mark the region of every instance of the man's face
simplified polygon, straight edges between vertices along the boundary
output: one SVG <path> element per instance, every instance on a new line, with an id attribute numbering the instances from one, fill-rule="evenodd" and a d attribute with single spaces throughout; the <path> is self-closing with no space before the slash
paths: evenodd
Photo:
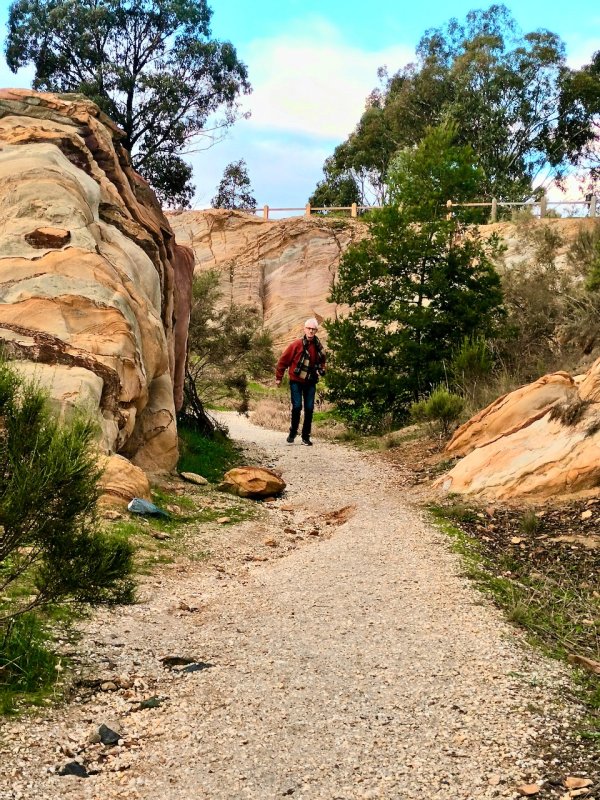
<path id="1" fill-rule="evenodd" d="M 305 326 L 304 329 L 305 334 L 308 340 L 312 340 L 316 333 L 317 329 L 318 328 Z"/>

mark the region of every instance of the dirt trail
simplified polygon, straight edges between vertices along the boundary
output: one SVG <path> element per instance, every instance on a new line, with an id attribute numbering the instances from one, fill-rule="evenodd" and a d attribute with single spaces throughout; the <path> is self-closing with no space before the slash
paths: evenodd
<path id="1" fill-rule="evenodd" d="M 434 799 L 517 797 L 516 785 L 546 776 L 538 747 L 558 745 L 576 711 L 563 706 L 558 693 L 565 680 L 560 668 L 525 649 L 518 636 L 460 575 L 460 565 L 446 542 L 405 500 L 390 468 L 351 449 L 317 440 L 313 448 L 285 445 L 283 434 L 257 428 L 242 418 L 228 414 L 231 436 L 263 449 L 266 462 L 281 470 L 288 485 L 285 497 L 266 507 L 260 517 L 220 533 L 233 538 L 223 563 L 192 563 L 156 572 L 144 582 L 141 604 L 94 617 L 82 646 L 100 671 L 125 676 L 121 689 L 96 693 L 39 717 L 4 724 L 1 749 L 1 800 L 39 800 L 65 798 L 142 798 L 146 800 L 264 800 L 291 795 L 299 800 Z M 166 669 L 159 659 L 167 655 L 190 655 L 204 667 L 188 673 Z M 118 727 L 123 742 L 111 748 L 88 740 L 102 722 Z M 89 778 L 61 777 L 51 772 L 76 756 L 92 773 Z M 139 699 L 158 696 L 158 707 L 139 710 Z"/>

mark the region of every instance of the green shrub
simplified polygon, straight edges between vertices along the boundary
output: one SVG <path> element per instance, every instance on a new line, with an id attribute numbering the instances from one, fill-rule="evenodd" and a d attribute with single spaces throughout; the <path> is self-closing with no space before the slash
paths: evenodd
<path id="1" fill-rule="evenodd" d="M 490 376 L 493 366 L 493 358 L 486 339 L 481 337 L 465 337 L 460 345 L 454 352 L 450 366 L 450 371 L 453 377 L 453 382 L 462 396 L 468 397 L 472 404 L 476 403 L 483 390 L 486 379 Z"/>
<path id="2" fill-rule="evenodd" d="M 262 326 L 262 315 L 256 307 L 231 305 L 221 308 L 222 293 L 219 287 L 220 279 L 218 272 L 210 271 L 194 278 L 188 338 L 189 355 L 186 370 L 183 407 L 178 415 L 179 421 L 187 427 L 194 425 L 201 435 L 209 437 L 220 427 L 206 411 L 208 407 L 217 407 L 232 398 L 236 399 L 235 407 L 241 414 L 248 411 L 250 398 L 249 381 L 263 378 L 273 373 L 275 360 L 271 333 Z"/>
<path id="3" fill-rule="evenodd" d="M 443 387 L 437 387 L 428 398 L 411 405 L 411 417 L 416 422 L 427 422 L 438 425 L 444 437 L 448 437 L 452 426 L 459 420 L 465 404 L 462 397 L 449 391 Z"/>
<path id="4" fill-rule="evenodd" d="M 0 362 L 0 564 L 0 633 L 11 625 L 16 617 L 33 609 L 69 603 L 76 605 L 111 604 L 131 600 L 133 587 L 129 577 L 132 567 L 132 549 L 125 540 L 100 532 L 95 515 L 99 476 L 94 424 L 81 417 L 75 417 L 69 424 L 61 425 L 51 413 L 45 394 L 39 387 L 24 381 L 4 362 Z"/>
<path id="5" fill-rule="evenodd" d="M 69 616 L 83 607 L 132 601 L 133 596 L 132 567 L 132 547 L 123 537 L 103 532 L 98 525 L 95 513 L 100 473 L 98 466 L 94 423 L 76 415 L 70 423 L 62 424 L 52 415 L 45 393 L 38 387 L 21 379 L 10 365 L 0 359 L 0 714 L 13 710 L 16 696 L 24 696 L 33 702 L 55 683 L 57 658 L 48 646 L 51 637 L 48 619 Z"/>
<path id="6" fill-rule="evenodd" d="M 0 716 L 14 711 L 16 695 L 27 696 L 28 700 L 34 702 L 55 682 L 57 675 L 58 656 L 49 647 L 49 636 L 37 614 L 31 612 L 18 617 L 5 633 L 0 643 Z"/>

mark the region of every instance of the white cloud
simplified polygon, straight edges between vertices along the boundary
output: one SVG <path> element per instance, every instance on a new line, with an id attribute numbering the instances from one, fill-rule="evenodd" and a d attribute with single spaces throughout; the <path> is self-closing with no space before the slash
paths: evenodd
<path id="1" fill-rule="evenodd" d="M 342 141 L 352 130 L 363 112 L 365 98 L 377 83 L 377 68 L 386 63 L 393 72 L 414 58 L 414 51 L 404 45 L 377 51 L 361 50 L 344 42 L 338 30 L 328 22 L 317 17 L 294 22 L 292 31 L 276 37 L 253 40 L 245 49 L 243 56 L 248 65 L 250 78 L 254 88 L 249 102 L 252 112 L 250 123 L 253 127 L 273 131 L 287 131 L 323 139 Z"/>
<path id="2" fill-rule="evenodd" d="M 590 63 L 594 53 L 600 50 L 600 36 L 588 38 L 578 37 L 566 37 L 567 50 L 568 52 L 567 62 L 570 67 L 574 69 L 578 69 L 585 65 Z"/>

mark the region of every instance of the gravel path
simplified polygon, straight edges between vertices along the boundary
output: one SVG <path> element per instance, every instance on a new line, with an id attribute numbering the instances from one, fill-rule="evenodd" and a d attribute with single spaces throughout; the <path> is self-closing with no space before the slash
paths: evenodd
<path id="1" fill-rule="evenodd" d="M 261 800 L 289 796 L 302 800 L 371 798 L 400 800 L 517 797 L 516 785 L 545 777 L 538 741 L 550 746 L 564 735 L 574 710 L 562 707 L 557 691 L 566 679 L 558 667 L 526 650 L 519 637 L 467 583 L 445 540 L 409 505 L 388 466 L 345 447 L 316 440 L 314 448 L 285 445 L 283 434 L 256 428 L 241 417 L 227 415 L 232 437 L 260 446 L 288 484 L 287 493 L 257 521 L 246 523 L 248 534 L 291 543 L 283 556 L 216 571 L 201 565 L 158 573 L 146 581 L 139 605 L 95 616 L 82 646 L 100 669 L 112 668 L 118 691 L 100 692 L 35 718 L 4 724 L 1 758 L 0 798 L 31 800 L 63 798 L 141 798 L 145 800 Z M 211 667 L 189 673 L 163 669 L 160 656 L 189 653 Z M 294 544 L 295 527 L 345 507 L 343 524 L 324 526 Z M 103 721 L 122 734 L 122 742 L 111 749 L 89 739 Z M 51 773 L 74 756 L 94 774 L 85 779 Z M 173 612 L 173 603 L 182 598 L 200 604 L 198 613 Z M 161 706 L 139 711 L 139 698 L 158 695 Z"/>

